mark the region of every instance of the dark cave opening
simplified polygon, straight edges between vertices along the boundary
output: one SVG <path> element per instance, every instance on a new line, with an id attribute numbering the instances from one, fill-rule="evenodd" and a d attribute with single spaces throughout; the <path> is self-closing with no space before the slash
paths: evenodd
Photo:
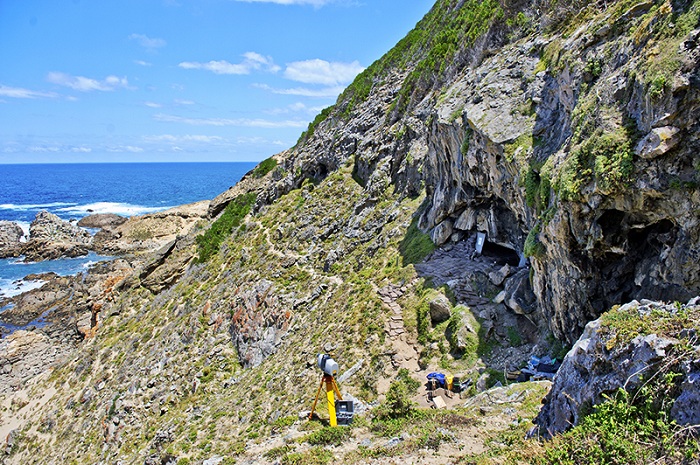
<path id="1" fill-rule="evenodd" d="M 491 258 L 500 265 L 508 265 L 516 267 L 520 264 L 520 255 L 514 250 L 505 246 L 491 242 L 487 240 L 483 245 L 482 254 L 485 257 Z"/>

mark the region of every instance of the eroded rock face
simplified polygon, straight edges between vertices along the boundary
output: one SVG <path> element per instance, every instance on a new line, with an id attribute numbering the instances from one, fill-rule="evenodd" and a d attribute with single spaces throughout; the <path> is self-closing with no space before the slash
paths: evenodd
<path id="1" fill-rule="evenodd" d="M 251 289 L 240 289 L 232 305 L 234 313 L 232 320 L 231 331 L 233 341 L 238 353 L 240 363 L 247 368 L 258 366 L 263 360 L 276 351 L 291 322 L 292 315 L 287 306 L 281 304 L 281 298 L 275 290 L 272 283 L 266 280 L 262 280 Z"/>
<path id="2" fill-rule="evenodd" d="M 429 128 L 425 176 L 429 205 L 418 223 L 439 245 L 472 231 L 485 232 L 488 241 L 523 253 L 528 235 L 542 248 L 529 260 L 533 269 L 531 284 L 540 325 L 549 327 L 558 338 L 575 341 L 587 323 L 617 303 L 643 298 L 685 301 L 700 291 L 700 222 L 696 211 L 700 196 L 696 172 L 700 127 L 696 115 L 700 109 L 699 48 L 683 49 L 684 61 L 669 89 L 656 100 L 650 99 L 635 72 L 642 59 L 627 36 L 592 40 L 584 27 L 565 41 L 565 47 L 581 59 L 551 74 L 541 71 L 539 55 L 531 51 L 548 47 L 552 42 L 540 38 L 503 48 L 476 67 L 465 71 L 443 93 Z M 591 86 L 599 96 L 596 106 L 622 108 L 617 114 L 596 116 L 598 125 L 607 129 L 597 137 L 622 128 L 624 121 L 632 122 L 639 136 L 630 137 L 629 146 L 634 166 L 628 182 L 615 188 L 592 175 L 588 179 L 582 168 L 575 175 L 583 180 L 578 192 L 565 199 L 555 188 L 541 187 L 547 175 L 553 184 L 581 143 L 581 111 L 591 111 Z M 600 54 L 604 46 L 613 51 L 610 68 L 604 67 L 598 79 L 586 74 L 585 64 Z"/>
<path id="3" fill-rule="evenodd" d="M 209 201 L 202 201 L 191 204 L 184 205 L 160 212 L 129 218 L 120 224 L 112 222 L 110 227 L 102 229 L 95 235 L 93 247 L 99 253 L 119 255 L 133 253 L 158 250 L 178 237 L 186 235 L 198 222 L 206 218 Z"/>
<path id="4" fill-rule="evenodd" d="M 563 432 L 580 422 L 582 408 L 599 404 L 605 400 L 604 395 L 611 396 L 620 388 L 633 392 L 659 371 L 673 366 L 681 372 L 680 393 L 671 411 L 672 417 L 680 424 L 700 424 L 700 382 L 700 360 L 696 360 L 700 345 L 696 330 L 687 328 L 664 334 L 640 334 L 627 343 L 617 344 L 614 331 L 603 327 L 600 319 L 589 322 L 580 338 L 567 355 L 554 379 L 552 389 L 545 399 L 545 404 L 535 421 L 543 435 L 553 435 Z M 680 310 L 675 306 L 651 301 L 634 301 L 612 312 L 636 311 L 640 315 L 648 315 L 651 311 L 672 315 Z M 697 312 L 700 307 L 697 298 L 684 307 L 683 311 Z M 689 351 L 680 348 L 687 343 L 693 348 Z"/>
<path id="5" fill-rule="evenodd" d="M 21 244 L 21 239 L 24 235 L 24 232 L 20 226 L 16 223 L 8 221 L 0 221 L 0 258 L 11 257 L 19 255 Z"/>
<path id="6" fill-rule="evenodd" d="M 90 234 L 73 223 L 62 220 L 57 215 L 44 211 L 38 213 L 35 219 L 30 226 L 30 238 L 22 248 L 22 253 L 27 261 L 35 261 L 50 260 L 65 257 L 74 257 L 88 255 L 92 238 Z"/>

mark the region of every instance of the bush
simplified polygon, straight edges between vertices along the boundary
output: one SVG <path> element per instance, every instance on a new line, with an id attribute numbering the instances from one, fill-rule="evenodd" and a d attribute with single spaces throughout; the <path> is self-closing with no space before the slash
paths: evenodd
<path id="1" fill-rule="evenodd" d="M 277 166 L 277 160 L 271 157 L 264 160 L 256 166 L 253 170 L 252 175 L 256 178 L 262 178 L 271 171 Z"/>
<path id="2" fill-rule="evenodd" d="M 198 255 L 197 262 L 202 263 L 206 262 L 217 253 L 224 240 L 230 235 L 234 228 L 239 227 L 244 217 L 250 212 L 252 205 L 256 198 L 256 193 L 249 193 L 240 195 L 231 201 L 221 215 L 211 226 L 205 233 L 196 237 L 196 241 L 198 248 Z"/>
<path id="3" fill-rule="evenodd" d="M 541 258 L 545 254 L 546 250 L 543 244 L 539 241 L 539 235 L 541 226 L 538 222 L 530 231 L 525 241 L 524 248 L 523 252 L 526 257 Z"/>
<path id="4" fill-rule="evenodd" d="M 417 406 L 410 398 L 411 394 L 411 390 L 408 383 L 403 379 L 398 378 L 392 383 L 386 395 L 386 399 L 377 409 L 375 418 L 380 421 L 404 418 L 410 418 L 416 411 Z"/>
<path id="5" fill-rule="evenodd" d="M 347 428 L 343 427 L 326 427 L 307 435 L 304 439 L 304 441 L 312 445 L 331 445 L 338 446 L 348 439 L 352 437 L 351 431 Z"/>
<path id="6" fill-rule="evenodd" d="M 669 419 L 669 412 L 674 399 L 669 395 L 674 388 L 675 376 L 670 373 L 644 386 L 634 395 L 622 389 L 597 407 L 589 414 L 583 418 L 578 426 L 547 444 L 543 455 L 537 462 L 541 464 L 556 463 L 566 465 L 581 465 L 594 463 L 611 464 L 688 463 L 696 463 L 700 455 L 700 447 L 692 429 L 682 428 Z"/>

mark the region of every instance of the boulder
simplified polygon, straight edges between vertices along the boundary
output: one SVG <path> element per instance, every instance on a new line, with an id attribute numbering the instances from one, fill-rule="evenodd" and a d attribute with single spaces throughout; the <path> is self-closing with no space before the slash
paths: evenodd
<path id="1" fill-rule="evenodd" d="M 90 234 L 73 223 L 60 219 L 57 215 L 41 210 L 30 225 L 30 239 L 22 247 L 21 252 L 25 257 L 25 261 L 36 261 L 51 260 L 66 257 L 75 257 L 87 255 L 92 239 Z"/>
<path id="2" fill-rule="evenodd" d="M 505 305 L 516 313 L 522 315 L 528 315 L 534 312 L 537 308 L 537 301 L 530 282 L 529 273 L 529 269 L 522 269 L 505 281 Z"/>
<path id="3" fill-rule="evenodd" d="M 24 231 L 22 229 L 17 223 L 8 221 L 0 221 L 0 258 L 16 256 L 19 254 L 19 250 L 21 246 L 21 239 L 24 235 Z"/>
<path id="4" fill-rule="evenodd" d="M 56 215 L 45 211 L 40 211 L 36 216 L 30 227 L 30 236 L 31 240 L 37 240 L 49 242 L 68 243 L 73 243 L 86 245 L 91 242 L 91 234 L 72 223 L 61 219 Z"/>
<path id="5" fill-rule="evenodd" d="M 647 159 L 652 159 L 660 156 L 670 151 L 679 143 L 680 139 L 678 135 L 680 131 L 677 127 L 665 126 L 652 129 L 650 133 L 639 142 L 635 151 L 641 157 Z"/>
<path id="6" fill-rule="evenodd" d="M 77 225 L 86 228 L 107 229 L 111 229 L 126 222 L 127 218 L 111 213 L 105 214 L 95 214 L 87 216 L 78 221 Z"/>
<path id="7" fill-rule="evenodd" d="M 440 295 L 434 299 L 430 301 L 429 305 L 431 321 L 435 325 L 448 320 L 451 317 L 452 305 L 448 298 L 444 295 Z"/>
<path id="8" fill-rule="evenodd" d="M 600 318 L 589 323 L 580 338 L 566 356 L 555 378 L 550 393 L 546 396 L 543 407 L 535 420 L 541 434 L 547 436 L 561 433 L 578 424 L 584 407 L 597 405 L 621 388 L 634 392 L 660 371 L 674 363 L 673 357 L 679 357 L 675 371 L 681 371 L 682 378 L 679 383 L 679 392 L 671 411 L 672 418 L 682 425 L 689 424 L 696 425 L 700 423 L 700 365 L 693 354 L 700 350 L 700 344 L 695 330 L 668 328 L 665 333 L 643 331 L 641 317 L 654 311 L 655 319 L 674 314 L 678 309 L 673 305 L 647 301 L 642 303 L 635 301 L 610 312 L 640 314 L 639 334 L 628 342 L 618 343 L 616 329 L 605 326 Z M 687 304 L 683 310 L 695 314 L 700 310 L 700 306 Z M 693 346 L 692 350 L 674 350 L 688 345 Z M 627 321 L 626 332 L 631 327 L 632 321 Z"/>
<path id="9" fill-rule="evenodd" d="M 431 238 L 434 243 L 439 246 L 445 244 L 451 237 L 454 230 L 452 221 L 446 220 L 436 226 L 433 230 L 431 234 Z"/>

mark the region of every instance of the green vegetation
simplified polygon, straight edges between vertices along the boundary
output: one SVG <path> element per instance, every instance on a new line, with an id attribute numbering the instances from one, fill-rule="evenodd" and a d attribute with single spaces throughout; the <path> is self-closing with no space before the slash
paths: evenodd
<path id="1" fill-rule="evenodd" d="M 255 167 L 252 174 L 255 178 L 261 178 L 263 177 L 277 167 L 277 160 L 271 157 L 264 160 Z"/>
<path id="2" fill-rule="evenodd" d="M 652 310 L 646 314 L 640 315 L 636 307 L 629 306 L 621 308 L 615 307 L 601 316 L 601 328 L 612 335 L 607 344 L 610 348 L 625 344 L 640 335 L 645 336 L 651 334 L 665 334 L 677 337 L 684 330 L 694 329 L 700 331 L 700 312 L 692 310 L 677 304 L 678 310 L 674 313 Z"/>
<path id="3" fill-rule="evenodd" d="M 205 233 L 196 237 L 196 241 L 198 248 L 198 255 L 197 262 L 202 263 L 206 262 L 217 253 L 224 240 L 232 233 L 233 229 L 239 227 L 243 219 L 249 212 L 256 198 L 256 193 L 246 193 L 238 196 L 229 203 L 221 215 L 211 226 Z"/>
<path id="4" fill-rule="evenodd" d="M 415 393 L 420 384 L 411 378 L 407 370 L 402 370 L 396 379 L 391 384 L 385 400 L 377 409 L 375 415 L 375 420 L 379 421 L 392 420 L 412 417 L 417 411 L 417 405 L 410 399 Z"/>
<path id="5" fill-rule="evenodd" d="M 563 166 L 552 186 L 562 200 L 575 200 L 579 198 L 582 188 L 594 180 L 597 184 L 598 188 L 607 193 L 612 193 L 628 185 L 634 170 L 632 142 L 630 131 L 625 128 L 619 128 L 613 132 L 604 134 L 602 129 L 598 129 L 594 134 L 574 150 Z"/>
<path id="6" fill-rule="evenodd" d="M 421 262 L 426 256 L 435 250 L 435 245 L 428 234 L 421 232 L 417 225 L 418 223 L 418 217 L 416 216 L 411 223 L 404 238 L 399 245 L 399 251 L 402 257 L 402 262 L 404 266 Z"/>
<path id="7" fill-rule="evenodd" d="M 694 428 L 683 428 L 670 419 L 670 412 L 673 402 L 672 392 L 675 388 L 676 375 L 671 372 L 642 387 L 637 393 L 633 394 L 621 389 L 605 402 L 595 407 L 594 411 L 583 418 L 577 427 L 546 444 L 543 453 L 536 462 L 540 464 L 585 465 L 593 463 L 618 464 L 683 463 L 695 463 L 700 457 L 700 446 L 694 434 Z"/>
<path id="8" fill-rule="evenodd" d="M 546 252 L 544 245 L 539 241 L 539 236 L 541 229 L 541 224 L 537 223 L 530 231 L 525 241 L 524 246 L 523 252 L 526 257 L 539 258 L 543 257 Z"/>
<path id="9" fill-rule="evenodd" d="M 341 427 L 331 427 L 329 426 L 313 432 L 304 437 L 303 441 L 307 442 L 312 445 L 320 445 L 324 446 L 331 445 L 338 446 L 352 437 L 351 431 L 349 428 Z"/>

